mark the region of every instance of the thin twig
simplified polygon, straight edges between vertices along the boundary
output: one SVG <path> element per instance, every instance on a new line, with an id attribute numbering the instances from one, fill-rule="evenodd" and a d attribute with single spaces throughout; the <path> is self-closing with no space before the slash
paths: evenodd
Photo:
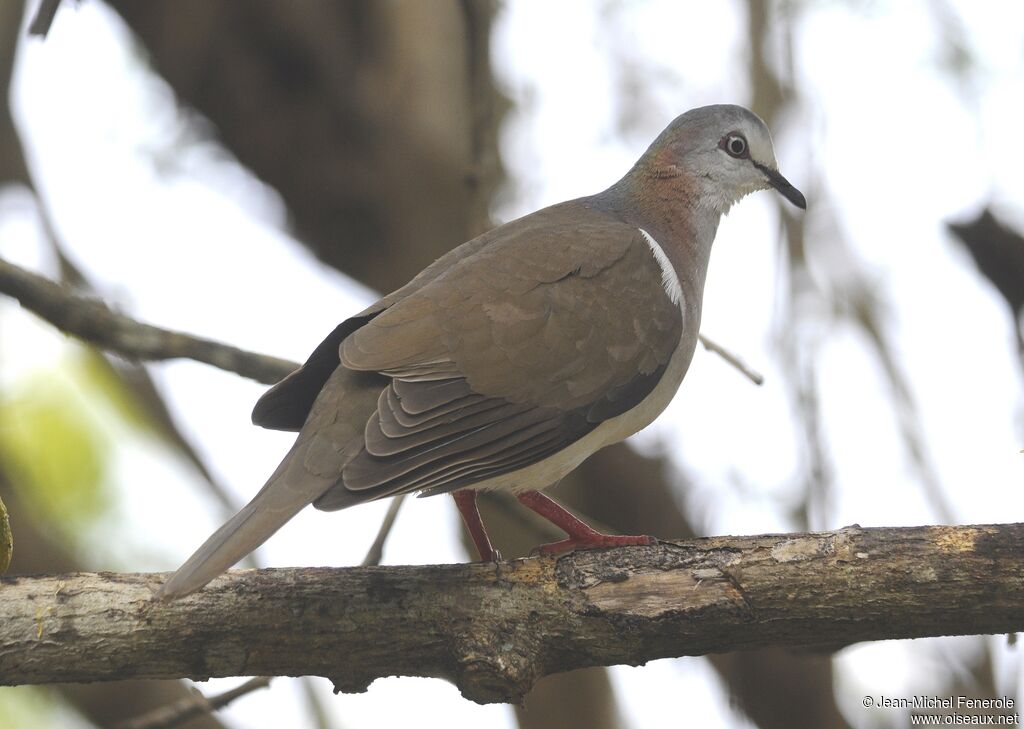
<path id="1" fill-rule="evenodd" d="M 61 0 L 41 0 L 40 4 L 28 28 L 28 34 L 31 36 L 38 36 L 44 39 L 49 31 L 59 7 Z"/>
<path id="2" fill-rule="evenodd" d="M 63 331 L 99 347 L 134 360 L 162 360 L 188 358 L 268 384 L 275 383 L 297 368 L 297 364 L 284 359 L 253 353 L 215 341 L 142 323 L 113 310 L 100 300 L 80 296 L 45 278 L 0 259 L 0 292 L 15 298 L 26 308 Z"/>
<path id="3" fill-rule="evenodd" d="M 395 522 L 400 508 L 405 498 L 404 494 L 393 498 L 378 531 L 375 539 L 366 554 L 361 564 L 363 566 L 375 566 L 380 564 L 383 553 L 383 549 Z"/>
<path id="4" fill-rule="evenodd" d="M 6 571 L 10 564 L 13 552 L 13 540 L 6 508 L 2 499 L 0 499 L 0 574 Z"/>
<path id="5" fill-rule="evenodd" d="M 272 679 L 268 677 L 254 677 L 232 689 L 211 697 L 204 696 L 199 690 L 194 688 L 192 694 L 173 703 L 155 709 L 116 725 L 118 729 L 164 729 L 178 725 L 203 714 L 211 713 L 227 705 L 236 699 L 250 693 L 267 687 Z"/>
<path id="6" fill-rule="evenodd" d="M 706 350 L 715 353 L 749 379 L 756 385 L 761 386 L 764 381 L 764 376 L 755 370 L 751 368 L 736 355 L 721 346 L 703 334 L 699 334 L 699 340 Z"/>

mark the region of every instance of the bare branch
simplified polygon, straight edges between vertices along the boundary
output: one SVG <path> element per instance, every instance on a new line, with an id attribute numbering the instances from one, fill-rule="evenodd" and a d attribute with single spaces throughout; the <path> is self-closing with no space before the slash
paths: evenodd
<path id="1" fill-rule="evenodd" d="M 382 559 L 384 547 L 396 520 L 400 508 L 405 498 L 405 494 L 401 494 L 392 499 L 374 540 L 361 563 L 363 567 L 379 565 Z"/>
<path id="2" fill-rule="evenodd" d="M 268 677 L 255 677 L 232 689 L 208 698 L 195 688 L 193 693 L 169 705 L 161 707 L 117 725 L 117 729 L 166 729 L 183 723 L 200 715 L 214 712 L 242 696 L 267 687 L 272 679 Z"/>
<path id="3" fill-rule="evenodd" d="M 362 691 L 377 677 L 396 675 L 444 677 L 456 683 L 466 697 L 479 702 L 518 701 L 540 676 L 586 666 L 641 663 L 658 658 L 747 649 L 770 645 L 838 647 L 859 641 L 944 635 L 1009 633 L 1024 629 L 1024 585 L 1019 558 L 1024 549 L 1024 524 L 980 526 L 847 529 L 820 533 L 712 538 L 526 559 L 500 564 L 232 571 L 199 593 L 172 603 L 155 602 L 151 594 L 163 575 L 94 573 L 0 578 L 0 685 L 149 678 L 255 675 L 319 675 L 329 677 L 340 691 Z"/>
<path id="4" fill-rule="evenodd" d="M 739 357 L 701 333 L 698 336 L 701 343 L 705 349 L 718 355 L 729 364 L 736 368 L 739 372 L 751 380 L 754 384 L 759 386 L 763 384 L 765 378 L 762 374 L 751 368 Z"/>
<path id="5" fill-rule="evenodd" d="M 161 360 L 184 358 L 195 360 L 268 384 L 276 382 L 297 368 L 297 364 L 284 359 L 253 353 L 215 341 L 142 323 L 113 310 L 100 300 L 77 295 L 52 281 L 0 259 L 0 292 L 15 298 L 24 307 L 63 331 L 92 344 L 130 359 Z"/>
<path id="6" fill-rule="evenodd" d="M 44 39 L 49 31 L 60 5 L 61 0 L 41 0 L 36 12 L 28 28 L 28 34 L 31 36 L 38 36 Z"/>

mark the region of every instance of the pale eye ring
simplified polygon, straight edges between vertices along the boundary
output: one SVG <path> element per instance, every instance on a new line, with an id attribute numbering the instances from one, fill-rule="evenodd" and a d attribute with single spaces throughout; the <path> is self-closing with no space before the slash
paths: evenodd
<path id="1" fill-rule="evenodd" d="M 744 137 L 738 134 L 729 134 L 723 141 L 722 146 L 729 155 L 738 158 L 743 158 L 747 156 L 748 150 L 748 145 Z"/>

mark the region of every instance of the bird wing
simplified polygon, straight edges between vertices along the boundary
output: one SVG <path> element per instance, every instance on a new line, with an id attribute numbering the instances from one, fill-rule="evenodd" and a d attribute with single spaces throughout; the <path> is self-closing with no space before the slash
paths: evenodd
<path id="1" fill-rule="evenodd" d="M 365 447 L 344 467 L 342 481 L 315 503 L 321 509 L 350 504 L 355 491 L 367 498 L 418 490 L 433 493 L 457 489 L 533 464 L 572 444 L 602 423 L 637 406 L 655 388 L 680 340 L 683 315 L 662 286 L 662 270 L 639 229 L 606 220 L 553 224 L 544 218 L 519 225 L 449 268 L 348 335 L 340 345 L 340 363 L 346 368 L 390 377 L 365 428 Z"/>

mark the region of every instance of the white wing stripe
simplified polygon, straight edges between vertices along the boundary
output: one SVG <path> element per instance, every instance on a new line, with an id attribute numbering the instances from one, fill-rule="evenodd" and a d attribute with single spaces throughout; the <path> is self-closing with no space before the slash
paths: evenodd
<path id="1" fill-rule="evenodd" d="M 639 232 L 643 235 L 662 271 L 662 284 L 666 293 L 674 304 L 679 305 L 681 300 L 681 286 L 676 273 L 670 261 L 662 248 L 652 236 L 642 228 L 638 228 Z"/>

